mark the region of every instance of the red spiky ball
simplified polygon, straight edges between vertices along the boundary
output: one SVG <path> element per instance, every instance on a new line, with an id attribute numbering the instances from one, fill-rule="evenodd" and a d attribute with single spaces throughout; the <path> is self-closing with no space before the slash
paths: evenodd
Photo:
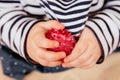
<path id="1" fill-rule="evenodd" d="M 48 30 L 47 34 L 46 32 L 46 37 L 49 39 L 58 41 L 59 42 L 59 46 L 54 48 L 50 48 L 49 50 L 56 51 L 57 52 L 62 51 L 66 52 L 67 55 L 71 53 L 72 49 L 73 49 L 76 42 L 75 38 L 72 34 L 72 33 L 65 29 L 61 30 L 63 29 L 56 30 L 58 29 L 50 29 L 52 30 Z"/>

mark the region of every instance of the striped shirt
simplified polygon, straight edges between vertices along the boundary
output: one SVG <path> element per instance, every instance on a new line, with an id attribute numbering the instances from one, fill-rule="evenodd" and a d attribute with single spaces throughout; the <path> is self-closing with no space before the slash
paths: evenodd
<path id="1" fill-rule="evenodd" d="M 25 54 L 26 40 L 28 33 L 32 26 L 36 23 L 42 20 L 57 20 L 64 24 L 66 29 L 67 29 L 75 35 L 75 36 L 80 35 L 80 32 L 86 27 L 90 28 L 95 34 L 99 41 L 102 47 L 104 55 L 104 58 L 111 53 L 118 47 L 120 46 L 120 0 L 0 0 L 0 36 L 1 44 L 6 46 L 10 48 L 12 50 L 17 53 L 24 58 L 26 58 Z"/>

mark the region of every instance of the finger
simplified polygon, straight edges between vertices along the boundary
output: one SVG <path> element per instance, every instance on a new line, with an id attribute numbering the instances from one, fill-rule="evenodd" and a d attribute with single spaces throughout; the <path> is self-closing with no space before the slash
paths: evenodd
<path id="1" fill-rule="evenodd" d="M 57 61 L 62 59 L 66 57 L 66 53 L 64 52 L 57 52 L 49 51 L 45 49 L 40 49 L 36 52 L 39 54 L 39 57 L 44 59 L 48 61 Z"/>
<path id="2" fill-rule="evenodd" d="M 42 58 L 48 61 L 55 61 L 60 60 L 66 57 L 66 53 L 64 52 L 56 52 L 50 51 L 46 49 L 38 47 L 34 44 L 30 44 L 32 45 L 32 49 L 31 46 L 28 51 L 29 54 L 28 54 L 30 58 L 31 58 L 36 61 L 36 58 L 34 57 Z M 28 47 L 29 47 L 29 46 L 28 45 Z"/>
<path id="3" fill-rule="evenodd" d="M 78 65 L 78 67 L 82 68 L 82 69 L 87 69 L 93 67 L 95 65 L 98 60 L 101 54 L 100 53 L 99 54 L 97 50 L 91 51 L 92 50 L 94 49 L 93 46 L 89 46 L 89 48 L 88 48 L 88 52 L 90 52 L 91 54 L 90 58 L 87 59 L 85 62 L 83 61 L 83 63 L 81 63 L 81 65 Z M 91 52 L 90 51 L 91 51 Z M 90 55 L 90 54 L 89 55 Z"/>
<path id="4" fill-rule="evenodd" d="M 64 67 L 75 67 L 86 62 L 92 55 L 88 53 L 88 48 L 82 55 L 70 62 L 68 62 L 63 64 Z"/>
<path id="5" fill-rule="evenodd" d="M 90 58 L 90 59 L 83 64 L 76 66 L 78 68 L 84 69 L 88 69 L 94 66 L 96 63 L 93 57 Z"/>
<path id="6" fill-rule="evenodd" d="M 60 65 L 62 63 L 61 60 L 56 60 L 53 58 L 52 57 L 53 60 L 50 59 L 49 61 L 49 58 L 45 57 L 46 56 L 42 55 L 46 53 L 41 54 L 43 53 L 39 53 L 42 52 L 42 49 L 37 48 L 37 47 L 33 45 L 34 47 L 32 48 L 36 51 L 29 52 L 29 57 L 36 62 L 44 66 L 53 67 Z M 40 51 L 37 50 L 39 49 Z M 33 55 L 33 53 L 34 53 L 34 54 Z M 49 55 L 48 54 L 48 56 L 49 56 Z M 42 58 L 42 56 L 43 56 L 43 57 Z"/>
<path id="7" fill-rule="evenodd" d="M 59 42 L 58 42 L 54 40 L 47 39 L 44 35 L 39 36 L 39 33 L 38 36 L 35 37 L 35 42 L 36 40 L 35 44 L 39 47 L 46 48 L 51 48 L 58 47 L 59 46 Z"/>
<path id="8" fill-rule="evenodd" d="M 76 67 L 85 68 L 89 68 L 93 66 L 93 62 L 95 64 L 97 61 L 99 57 L 99 56 L 96 52 L 98 51 L 90 51 L 93 49 L 90 45 L 87 50 L 86 49 L 85 53 L 83 53 L 80 57 L 73 61 L 69 63 L 62 65 L 65 67 Z"/>
<path id="9" fill-rule="evenodd" d="M 51 62 L 46 60 L 42 58 L 38 58 L 38 56 L 36 59 L 38 63 L 44 66 L 50 67 L 54 67 L 58 66 L 63 62 L 59 61 L 53 61 Z"/>
<path id="10" fill-rule="evenodd" d="M 79 40 L 76 44 L 71 54 L 67 56 L 64 60 L 65 63 L 67 63 L 72 61 L 76 59 L 80 56 L 85 52 L 87 48 L 87 44 Z"/>
<path id="11" fill-rule="evenodd" d="M 64 25 L 56 20 L 50 20 L 46 22 L 42 22 L 44 23 L 40 25 L 44 26 L 44 28 L 46 28 L 48 30 L 53 28 L 58 29 L 64 29 L 65 28 Z"/>

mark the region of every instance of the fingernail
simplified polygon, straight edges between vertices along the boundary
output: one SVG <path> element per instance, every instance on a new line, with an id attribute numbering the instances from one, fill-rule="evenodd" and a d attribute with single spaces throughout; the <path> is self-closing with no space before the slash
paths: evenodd
<path id="1" fill-rule="evenodd" d="M 68 65 L 70 64 L 64 63 L 61 65 L 65 68 L 69 68 L 70 66 Z"/>
<path id="2" fill-rule="evenodd" d="M 63 62 L 62 67 L 66 68 L 64 67 L 66 67 L 64 63 Z"/>
<path id="3" fill-rule="evenodd" d="M 65 60 L 63 61 L 67 63 L 69 61 L 67 59 L 63 59 Z"/>
<path id="4" fill-rule="evenodd" d="M 62 53 L 62 57 L 65 58 L 66 56 L 66 54 L 64 53 Z"/>
<path id="5" fill-rule="evenodd" d="M 57 48 L 59 46 L 59 42 L 56 41 L 56 43 L 54 44 Z"/>

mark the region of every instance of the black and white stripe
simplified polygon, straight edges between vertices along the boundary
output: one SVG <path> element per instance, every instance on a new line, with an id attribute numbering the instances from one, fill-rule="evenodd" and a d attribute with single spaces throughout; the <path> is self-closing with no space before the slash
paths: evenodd
<path id="1" fill-rule="evenodd" d="M 86 26 L 92 30 L 94 30 L 93 31 L 98 39 L 103 49 L 104 55 L 105 57 L 113 51 L 116 47 L 120 46 L 120 0 L 68 0 L 70 1 L 62 0 L 0 0 L 0 32 L 1 42 L 4 46 L 5 45 L 17 53 L 21 56 L 25 58 L 25 48 L 26 40 L 28 33 L 32 26 L 34 24 L 39 21 L 41 21 L 38 19 L 42 18 L 44 20 L 49 20 L 54 19 L 59 21 L 65 25 L 66 29 L 67 29 L 72 32 L 76 36 L 80 34 L 80 33 L 84 28 Z M 96 11 L 100 12 L 94 16 L 95 17 L 89 19 L 89 16 L 91 12 L 96 12 Z M 46 16 L 43 18 L 40 16 L 42 15 Z M 39 17 L 32 17 L 34 16 L 38 15 L 37 16 Z"/>
<path id="2" fill-rule="evenodd" d="M 116 47 L 120 46 L 119 43 L 120 45 L 120 3 L 116 3 L 116 2 L 120 2 L 119 0 L 114 1 L 116 0 L 112 1 L 109 2 L 111 3 L 107 3 L 104 9 L 95 16 L 90 20 L 86 22 L 86 24 L 89 28 L 93 30 L 97 37 L 98 37 L 99 41 L 100 42 L 104 52 L 104 56 L 108 56 L 107 55 L 112 53 L 112 51 L 116 49 Z"/>
<path id="3" fill-rule="evenodd" d="M 84 24 L 88 17 L 87 14 L 88 16 L 88 11 L 90 7 L 91 3 L 90 5 L 91 1 L 89 0 L 85 0 L 83 1 L 79 0 L 75 1 L 73 0 L 70 2 L 69 3 L 62 0 L 55 1 L 49 0 L 47 1 L 44 0 L 40 1 L 40 4 L 44 6 L 42 7 L 45 9 L 47 9 L 47 13 L 48 13 L 50 19 L 53 18 L 51 19 L 56 19 L 63 23 L 65 25 L 66 29 L 67 29 L 73 33 L 73 34 L 78 35 L 83 28 L 84 28 L 85 24 Z M 70 4 L 71 3 L 73 4 Z M 79 6 L 80 5 L 82 6 Z"/>

